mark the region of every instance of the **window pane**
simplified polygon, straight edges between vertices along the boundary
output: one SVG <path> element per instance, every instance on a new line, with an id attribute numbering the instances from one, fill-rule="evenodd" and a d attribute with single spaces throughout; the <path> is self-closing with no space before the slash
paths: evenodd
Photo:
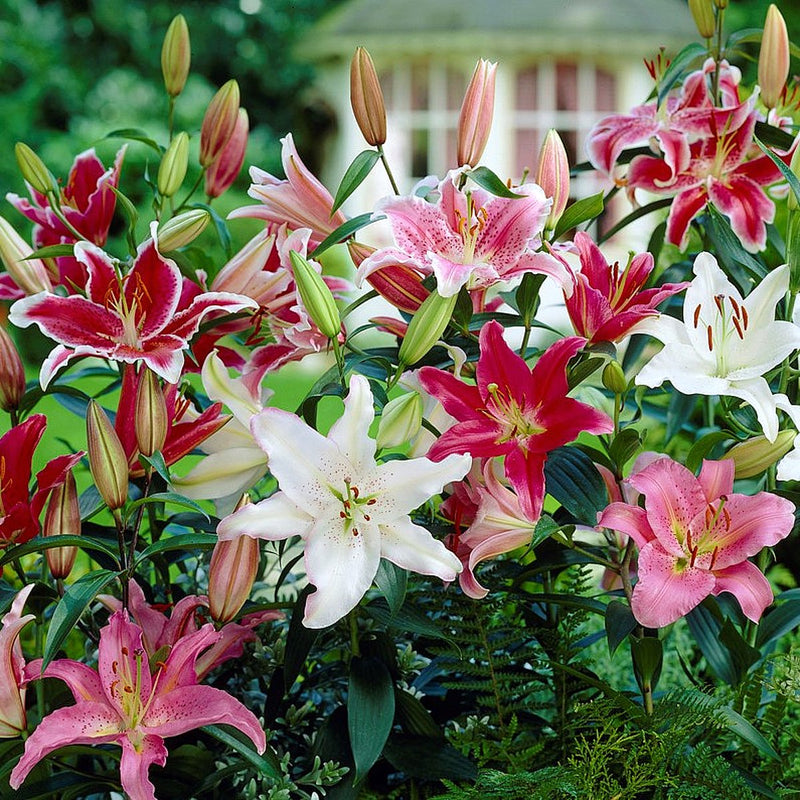
<path id="1" fill-rule="evenodd" d="M 446 157 L 446 163 L 443 170 L 441 170 L 442 173 L 447 170 L 455 168 L 457 165 L 457 130 L 454 128 L 449 128 L 445 130 L 446 143 L 445 141 Z M 437 170 L 438 175 L 439 170 Z"/>
<path id="2" fill-rule="evenodd" d="M 414 129 L 411 133 L 411 143 L 412 147 L 411 160 L 411 167 L 412 177 L 423 177 L 429 174 L 429 132 L 425 129 Z"/>
<path id="3" fill-rule="evenodd" d="M 446 74 L 447 110 L 458 111 L 461 107 L 465 90 L 469 79 L 461 72 L 448 67 Z"/>
<path id="4" fill-rule="evenodd" d="M 390 109 L 395 109 L 394 94 L 394 72 L 390 70 L 387 70 L 380 73 L 379 78 L 380 85 L 383 93 L 386 107 Z"/>
<path id="5" fill-rule="evenodd" d="M 538 72 L 536 67 L 529 67 L 518 72 L 516 86 L 516 108 L 520 110 L 537 110 L 538 97 Z"/>
<path id="6" fill-rule="evenodd" d="M 596 110 L 607 112 L 611 112 L 616 110 L 616 102 L 615 79 L 613 74 L 599 68 L 596 72 L 595 84 L 596 82 Z"/>
<path id="7" fill-rule="evenodd" d="M 427 64 L 415 64 L 412 68 L 412 77 L 411 106 L 412 110 L 427 110 L 429 107 L 429 72 Z"/>
<path id="8" fill-rule="evenodd" d="M 580 160 L 584 160 L 578 158 L 578 138 L 577 131 L 573 130 L 558 130 L 558 133 L 564 145 L 567 155 L 569 164 L 574 167 Z"/>
<path id="9" fill-rule="evenodd" d="M 556 65 L 556 109 L 573 111 L 578 110 L 577 95 L 577 65 L 566 63 L 560 63 Z"/>
<path id="10" fill-rule="evenodd" d="M 516 133 L 515 154 L 516 173 L 513 177 L 517 179 L 521 178 L 525 169 L 529 171 L 530 180 L 534 178 L 537 165 L 540 145 L 538 131 L 534 129 L 518 129 Z"/>

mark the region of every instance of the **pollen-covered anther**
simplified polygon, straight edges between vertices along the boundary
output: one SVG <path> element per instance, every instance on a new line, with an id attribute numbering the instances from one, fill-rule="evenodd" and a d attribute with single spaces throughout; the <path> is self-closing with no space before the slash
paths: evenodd
<path id="1" fill-rule="evenodd" d="M 693 325 L 696 330 L 699 324 L 699 320 L 702 306 L 703 305 L 699 304 L 695 309 L 693 317 Z"/>

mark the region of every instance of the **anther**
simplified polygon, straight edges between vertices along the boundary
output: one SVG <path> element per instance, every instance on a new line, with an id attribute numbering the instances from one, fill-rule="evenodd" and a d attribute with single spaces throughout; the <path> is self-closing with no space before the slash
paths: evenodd
<path id="1" fill-rule="evenodd" d="M 743 331 L 740 323 L 738 319 L 734 315 L 731 320 L 741 340 L 743 340 Z"/>
<path id="2" fill-rule="evenodd" d="M 701 310 L 701 305 L 698 305 L 694 311 L 693 322 L 695 330 L 698 327 Z"/>
<path id="3" fill-rule="evenodd" d="M 708 324 L 707 329 L 707 339 L 709 351 L 713 351 L 713 333 L 712 326 Z"/>

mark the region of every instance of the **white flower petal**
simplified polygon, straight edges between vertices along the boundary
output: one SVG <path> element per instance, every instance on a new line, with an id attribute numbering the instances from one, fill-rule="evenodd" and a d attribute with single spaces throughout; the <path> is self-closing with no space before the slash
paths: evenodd
<path id="1" fill-rule="evenodd" d="M 787 294 L 789 282 L 789 270 L 788 265 L 782 265 L 771 272 L 760 281 L 743 302 L 748 314 L 748 326 L 750 330 L 759 330 L 773 323 L 775 316 L 775 310 L 777 303 Z"/>
<path id="2" fill-rule="evenodd" d="M 282 540 L 295 535 L 306 536 L 313 524 L 313 518 L 300 509 L 281 491 L 255 504 L 248 505 L 221 520 L 217 528 L 217 532 L 220 540 L 231 540 L 243 535 L 270 540 Z"/>
<path id="3" fill-rule="evenodd" d="M 262 410 L 259 400 L 253 397 L 240 381 L 231 378 L 226 367 L 215 351 L 205 361 L 203 365 L 201 375 L 204 388 L 208 397 L 214 401 L 223 403 L 240 423 L 247 427 L 252 416 Z"/>
<path id="4" fill-rule="evenodd" d="M 402 517 L 389 524 L 380 525 L 381 535 L 381 556 L 400 567 L 422 574 L 438 576 L 445 581 L 453 581 L 462 568 L 461 560 L 440 541 L 433 538 L 428 530 L 412 522 L 406 517 Z"/>
<path id="5" fill-rule="evenodd" d="M 779 423 L 777 413 L 776 401 L 766 380 L 762 378 L 755 378 L 750 380 L 732 382 L 727 394 L 744 400 L 752 406 L 756 412 L 760 424 L 767 439 L 772 442 L 776 439 L 779 431 Z"/>
<path id="6" fill-rule="evenodd" d="M 328 435 L 329 440 L 333 441 L 352 463 L 355 475 L 351 476 L 354 481 L 366 471 L 375 466 L 375 440 L 369 438 L 368 431 L 374 419 L 374 402 L 372 393 L 366 378 L 360 375 L 353 375 L 350 381 L 349 393 L 344 401 L 345 410 L 343 414 L 332 426 Z"/>
<path id="7" fill-rule="evenodd" d="M 191 499 L 215 499 L 249 490 L 267 471 L 267 457 L 260 448 L 253 446 L 225 450 L 207 456 L 184 477 L 173 477 L 172 484 L 176 491 Z"/>

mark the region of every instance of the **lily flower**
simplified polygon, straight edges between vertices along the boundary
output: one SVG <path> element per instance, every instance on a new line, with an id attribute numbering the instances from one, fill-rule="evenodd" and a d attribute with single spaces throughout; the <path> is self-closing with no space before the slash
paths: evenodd
<path id="1" fill-rule="evenodd" d="M 12 543 L 26 542 L 36 536 L 41 530 L 40 515 L 53 488 L 63 484 L 69 471 L 83 456 L 84 452 L 59 456 L 49 462 L 36 476 L 36 489 L 31 493 L 29 489 L 34 452 L 41 439 L 47 424 L 46 416 L 37 414 L 28 418 L 25 422 L 10 429 L 0 439 L 0 548 Z"/>
<path id="2" fill-rule="evenodd" d="M 59 198 L 60 211 L 74 230 L 90 242 L 100 247 L 105 245 L 116 206 L 116 196 L 113 190 L 118 185 L 121 168 L 127 146 L 123 146 L 117 153 L 113 165 L 106 169 L 93 149 L 87 150 L 76 157 Z M 29 187 L 32 202 L 13 193 L 6 194 L 7 200 L 19 211 L 35 223 L 33 231 L 33 244 L 36 249 L 55 244 L 73 244 L 77 239 L 55 214 L 47 197 Z M 82 290 L 86 283 L 87 275 L 85 265 L 70 255 L 56 258 L 60 283 L 70 292 L 77 288 Z"/>
<path id="3" fill-rule="evenodd" d="M 654 267 L 653 256 L 648 252 L 631 257 L 626 267 L 622 269 L 617 261 L 613 266 L 608 264 L 600 250 L 587 234 L 578 231 L 573 239 L 580 258 L 580 271 L 574 273 L 556 249 L 551 254 L 562 261 L 571 274 L 573 286 L 571 295 L 565 294 L 565 305 L 575 332 L 591 343 L 601 341 L 617 342 L 627 335 L 635 324 L 646 317 L 658 316 L 657 306 L 666 299 L 686 288 L 690 283 L 666 284 L 660 287 L 648 289 L 643 288 Z"/>
<path id="4" fill-rule="evenodd" d="M 155 239 L 149 239 L 139 247 L 136 258 L 129 273 L 121 278 L 111 257 L 90 242 L 77 242 L 74 255 L 87 269 L 86 297 L 75 295 L 64 297 L 44 292 L 17 301 L 10 310 L 9 319 L 20 328 L 36 323 L 44 333 L 59 343 L 42 365 L 39 382 L 45 389 L 57 372 L 72 359 L 85 356 L 95 356 L 130 363 L 142 361 L 154 372 L 169 383 L 177 383 L 180 377 L 189 338 L 197 331 L 204 316 L 213 311 L 234 312 L 258 306 L 253 300 L 241 295 L 219 292 L 207 292 L 196 296 L 188 307 L 178 311 L 182 285 L 181 273 L 175 262 L 162 256 L 157 250 Z"/>
<path id="5" fill-rule="evenodd" d="M 22 615 L 22 610 L 35 584 L 29 584 L 17 594 L 8 612 L 2 617 L 0 631 L 0 738 L 17 738 L 27 727 L 25 704 L 24 672 L 25 662 L 19 641 L 20 631 L 36 617 L 32 614 Z"/>
<path id="6" fill-rule="evenodd" d="M 545 492 L 544 467 L 548 452 L 575 439 L 580 432 L 610 433 L 614 424 L 607 415 L 588 405 L 567 397 L 569 389 L 566 374 L 567 363 L 586 344 L 582 337 L 565 338 L 550 346 L 532 369 L 504 341 L 500 323 L 492 321 L 483 326 L 479 335 L 480 355 L 476 368 L 477 385 L 469 385 L 440 369 L 425 366 L 419 371 L 420 382 L 429 393 L 440 400 L 445 411 L 457 420 L 433 445 L 427 455 L 436 461 L 454 453 L 470 453 L 475 458 L 505 457 L 505 474 L 519 497 L 522 512 L 528 519 L 537 520 L 540 516 Z"/>
<path id="7" fill-rule="evenodd" d="M 437 464 L 425 458 L 375 463 L 376 442 L 367 435 L 374 418 L 374 399 L 365 377 L 357 375 L 352 377 L 343 416 L 334 424 L 326 438 L 291 413 L 268 407 L 251 421 L 252 433 L 269 457 L 270 469 L 279 482 L 280 491 L 259 503 L 248 505 L 222 520 L 217 529 L 221 541 L 244 535 L 271 540 L 282 540 L 298 534 L 305 542 L 305 571 L 317 590 L 307 598 L 303 624 L 312 629 L 332 625 L 355 607 L 372 584 L 382 557 L 402 568 L 451 582 L 460 570 L 460 560 L 424 528 L 412 522 L 408 514 L 443 489 L 443 485 L 462 478 L 472 462 L 468 456 L 452 456 Z"/>
<path id="8" fill-rule="evenodd" d="M 76 700 L 75 705 L 58 709 L 45 717 L 26 741 L 23 756 L 11 773 L 9 783 L 13 789 L 18 789 L 34 766 L 51 752 L 67 745 L 112 743 L 121 746 L 120 776 L 122 787 L 130 800 L 156 800 L 153 786 L 147 775 L 152 764 L 164 766 L 167 756 L 164 738 L 180 735 L 201 726 L 220 723 L 232 725 L 251 739 L 260 754 L 266 750 L 265 734 L 253 713 L 224 691 L 197 683 L 194 667 L 197 656 L 220 637 L 210 624 L 176 643 L 165 660 L 156 662 L 152 674 L 142 639 L 142 629 L 130 621 L 126 612 L 120 611 L 113 614 L 100 634 L 98 667 L 96 671 L 83 663 L 69 659 L 53 660 L 42 673 L 40 660 L 32 662 L 25 671 L 28 678 L 52 677 L 64 680 Z"/>
<path id="9" fill-rule="evenodd" d="M 504 198 L 492 195 L 481 189 L 459 190 L 455 184 L 464 176 L 461 170 L 450 171 L 438 187 L 438 198 L 435 204 L 413 193 L 409 196 L 384 198 L 377 204 L 375 214 L 388 216 L 397 246 L 379 249 L 362 261 L 357 274 L 357 285 L 378 269 L 399 264 L 436 277 L 438 293 L 445 297 L 454 296 L 463 285 L 470 289 L 485 289 L 500 281 L 507 281 L 529 272 L 539 272 L 550 275 L 569 291 L 568 272 L 558 261 L 535 259 L 534 250 L 540 245 L 541 236 L 552 202 L 537 184 L 529 183 L 514 188 L 519 198 Z"/>
<path id="10" fill-rule="evenodd" d="M 628 479 L 628 483 L 645 497 L 644 508 L 620 502 L 611 503 L 598 517 L 598 525 L 619 531 L 632 537 L 639 548 L 638 579 L 632 598 L 632 611 L 639 623 L 650 628 L 664 627 L 685 615 L 709 595 L 730 592 L 737 598 L 745 616 L 757 622 L 772 599 L 772 591 L 766 578 L 748 558 L 784 539 L 791 532 L 794 522 L 794 505 L 788 500 L 763 491 L 753 497 L 732 493 L 735 465 L 732 460 L 704 461 L 698 477 L 682 465 L 668 458 L 660 458 Z"/>
<path id="11" fill-rule="evenodd" d="M 764 375 L 800 346 L 800 327 L 791 322 L 775 320 L 775 307 L 788 290 L 789 268 L 785 264 L 770 272 L 745 299 L 725 275 L 712 254 L 703 252 L 694 261 L 695 276 L 686 292 L 683 309 L 683 322 L 665 315 L 641 321 L 634 332 L 650 334 L 666 346 L 644 366 L 636 377 L 635 384 L 656 387 L 668 379 L 677 390 L 685 394 L 718 395 L 737 397 L 749 403 L 755 410 L 764 433 L 773 442 L 779 432 L 775 401 Z"/>

